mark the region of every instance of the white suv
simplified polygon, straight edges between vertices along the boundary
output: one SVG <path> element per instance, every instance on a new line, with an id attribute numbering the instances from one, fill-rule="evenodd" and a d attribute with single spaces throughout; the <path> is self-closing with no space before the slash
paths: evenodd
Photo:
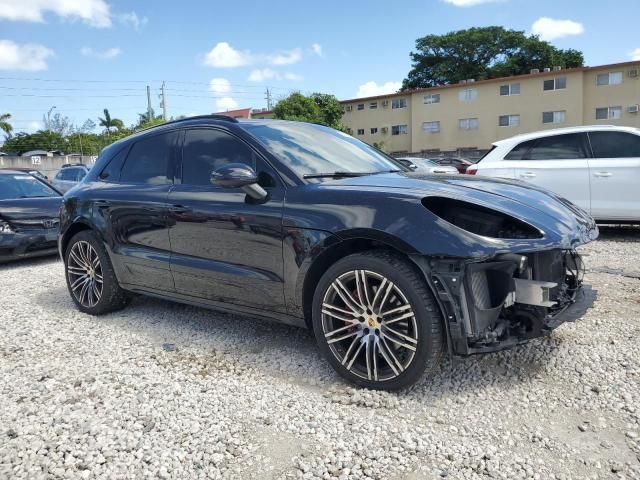
<path id="1" fill-rule="evenodd" d="M 469 167 L 466 173 L 527 181 L 552 191 L 581 207 L 597 220 L 604 221 L 640 222 L 640 128 L 605 126 L 583 126 L 544 131 L 520 135 L 493 143 L 492 149 L 476 164 Z"/>

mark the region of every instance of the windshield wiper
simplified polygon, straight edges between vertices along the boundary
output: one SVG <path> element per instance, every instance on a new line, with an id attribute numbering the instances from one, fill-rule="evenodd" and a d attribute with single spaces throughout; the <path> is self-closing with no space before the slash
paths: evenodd
<path id="1" fill-rule="evenodd" d="M 355 172 L 337 171 L 333 172 L 325 173 L 303 174 L 303 178 L 322 178 L 327 177 L 342 178 L 364 176 L 369 175 L 373 175 L 383 173 L 393 173 L 401 171 L 399 170 L 386 170 L 388 171 L 368 172 Z"/>

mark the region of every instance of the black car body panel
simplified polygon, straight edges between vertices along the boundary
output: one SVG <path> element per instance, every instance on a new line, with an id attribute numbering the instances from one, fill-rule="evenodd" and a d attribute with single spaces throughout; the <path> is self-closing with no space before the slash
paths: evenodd
<path id="1" fill-rule="evenodd" d="M 565 283 L 565 269 L 582 266 L 572 256 L 575 248 L 596 238 L 599 231 L 591 218 L 577 207 L 549 192 L 514 182 L 474 177 L 420 175 L 408 171 L 306 181 L 252 134 L 246 123 L 214 118 L 178 121 L 123 139 L 104 150 L 87 177 L 66 196 L 61 215 L 60 255 L 74 232 L 91 227 L 105 243 L 120 282 L 124 289 L 306 326 L 310 307 L 309 294 L 326 265 L 347 251 L 372 247 L 392 249 L 412 259 L 435 294 L 446 320 L 450 352 L 461 355 L 501 349 L 551 330 L 551 319 L 574 304 L 581 280 L 575 275 Z M 173 148 L 170 185 L 128 185 L 100 177 L 110 166 L 119 163 L 134 142 L 151 135 L 194 128 L 209 128 L 230 134 L 256 156 L 255 170 L 269 196 L 263 201 L 256 201 L 240 189 L 221 190 L 210 185 L 197 186 L 181 184 L 182 137 Z M 508 298 L 522 282 L 543 282 L 566 285 L 553 293 L 559 311 L 534 307 L 513 313 Z M 505 300 L 494 305 L 490 299 L 476 305 L 472 285 L 479 277 L 505 294 Z M 453 211 L 468 208 L 474 218 L 448 216 L 447 205 Z M 518 261 L 544 266 L 519 271 Z M 547 269 L 545 259 L 556 267 Z M 495 230 L 496 236 L 485 235 Z"/>

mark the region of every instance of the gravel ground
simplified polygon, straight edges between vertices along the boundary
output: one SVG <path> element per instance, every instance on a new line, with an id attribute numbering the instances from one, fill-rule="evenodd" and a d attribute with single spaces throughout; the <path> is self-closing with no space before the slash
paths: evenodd
<path id="1" fill-rule="evenodd" d="M 137 298 L 127 310 L 95 319 L 76 311 L 67 293 L 60 261 L 45 259 L 0 266 L 0 478 L 335 478 L 413 479 L 452 478 L 532 478 L 537 479 L 640 478 L 640 358 L 637 353 L 640 333 L 640 229 L 602 229 L 602 239 L 582 249 L 589 269 L 586 279 L 599 292 L 596 304 L 581 321 L 561 327 L 552 336 L 506 352 L 444 364 L 435 377 L 399 394 L 355 389 L 341 381 L 320 356 L 311 335 L 303 330 L 145 298 Z"/>

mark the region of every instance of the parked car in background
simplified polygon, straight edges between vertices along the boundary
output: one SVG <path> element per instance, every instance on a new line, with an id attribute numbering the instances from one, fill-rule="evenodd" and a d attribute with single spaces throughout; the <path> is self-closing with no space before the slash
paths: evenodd
<path id="1" fill-rule="evenodd" d="M 73 187 L 81 181 L 82 181 L 90 169 L 85 164 L 67 164 L 62 166 L 61 170 L 56 175 L 51 182 L 53 185 L 64 193 Z"/>
<path id="2" fill-rule="evenodd" d="M 3 168 L 0 170 L 9 170 L 23 172 L 45 181 L 49 182 L 48 177 L 39 171 L 31 168 L 18 167 L 16 168 Z"/>
<path id="3" fill-rule="evenodd" d="M 440 165 L 445 166 L 451 166 L 456 168 L 459 173 L 465 173 L 468 167 L 473 164 L 471 161 L 462 158 L 450 157 L 440 157 L 436 158 L 431 158 L 429 159 Z"/>
<path id="4" fill-rule="evenodd" d="M 314 124 L 269 120 L 241 120 L 213 115 L 169 122 L 134 134 L 105 148 L 85 180 L 64 196 L 59 243 L 69 294 L 79 310 L 96 316 L 124 307 L 133 292 L 311 327 L 324 355 L 340 375 L 364 387 L 392 389 L 406 387 L 437 366 L 446 352 L 461 355 L 497 351 L 546 334 L 568 319 L 575 319 L 584 304 L 581 292 L 583 265 L 575 248 L 596 238 L 599 231 L 591 218 L 575 206 L 533 186 L 465 175 L 431 176 L 416 174 L 370 146 L 342 132 Z"/>
<path id="5" fill-rule="evenodd" d="M 494 143 L 490 152 L 477 164 L 468 169 L 468 173 L 487 176 L 516 179 L 546 188 L 569 200 L 591 214 L 597 220 L 603 222 L 640 222 L 640 129 L 629 127 L 607 126 L 579 126 L 520 135 Z"/>
<path id="6" fill-rule="evenodd" d="M 440 165 L 432 160 L 418 157 L 399 157 L 395 160 L 416 172 L 431 174 L 458 174 L 459 172 L 455 167 L 451 166 Z"/>
<path id="7" fill-rule="evenodd" d="M 29 257 L 55 254 L 59 228 L 59 212 L 62 201 L 62 194 L 46 182 L 23 171 L 3 169 L 0 172 L 0 263 Z"/>

